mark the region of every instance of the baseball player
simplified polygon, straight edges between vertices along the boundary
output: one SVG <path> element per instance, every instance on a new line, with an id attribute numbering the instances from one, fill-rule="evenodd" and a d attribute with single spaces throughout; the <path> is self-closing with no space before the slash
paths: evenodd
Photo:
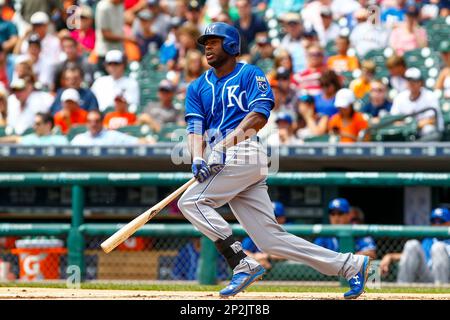
<path id="1" fill-rule="evenodd" d="M 354 218 L 359 218 L 359 222 L 351 221 L 352 217 L 350 205 L 348 201 L 344 198 L 337 198 L 329 201 L 328 211 L 329 215 L 330 223 L 334 225 L 356 223 L 362 223 L 362 216 Z M 375 241 L 372 237 L 368 236 L 364 237 L 360 237 L 355 239 L 355 250 L 356 254 L 366 255 L 373 259 L 377 258 L 376 257 L 376 249 L 377 249 Z M 314 243 L 325 248 L 338 252 L 339 250 L 339 240 L 335 237 L 319 237 L 314 240 Z"/>
<path id="2" fill-rule="evenodd" d="M 416 239 L 408 240 L 405 244 L 402 253 L 389 253 L 384 256 L 380 263 L 380 267 L 382 274 L 387 275 L 390 265 L 394 262 L 399 262 L 399 268 L 397 278 L 398 283 L 427 282 L 433 282 L 436 284 L 444 284 L 450 282 L 450 239 L 429 238 L 425 238 L 420 242 Z M 446 208 L 435 208 L 430 215 L 430 224 L 433 226 L 450 226 L 450 211 Z"/>
<path id="3" fill-rule="evenodd" d="M 368 257 L 346 253 L 337 253 L 321 247 L 288 233 L 276 222 L 271 201 L 268 195 L 266 182 L 268 162 L 265 149 L 259 142 L 256 134 L 266 123 L 274 103 L 273 93 L 263 72 L 255 66 L 236 61 L 240 51 L 240 37 L 236 28 L 224 23 L 216 22 L 207 26 L 203 35 L 199 37 L 198 43 L 204 46 L 206 59 L 211 68 L 190 84 L 187 90 L 185 112 L 187 125 L 189 149 L 192 157 L 192 172 L 198 181 L 189 187 L 179 200 L 178 205 L 183 214 L 194 226 L 215 243 L 218 250 L 225 258 L 233 272 L 230 284 L 219 292 L 222 297 L 234 296 L 264 275 L 265 269 L 244 253 L 240 242 L 234 239 L 230 226 L 215 209 L 228 203 L 235 216 L 258 247 L 264 252 L 306 264 L 327 275 L 341 275 L 349 281 L 350 289 L 343 297 L 350 299 L 355 298 L 363 293 L 367 278 L 370 262 Z M 205 155 L 206 142 L 211 150 L 206 160 Z"/>

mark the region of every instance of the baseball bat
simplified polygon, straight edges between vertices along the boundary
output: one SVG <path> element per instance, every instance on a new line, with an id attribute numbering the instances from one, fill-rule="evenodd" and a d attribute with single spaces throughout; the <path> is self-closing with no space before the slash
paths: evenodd
<path id="1" fill-rule="evenodd" d="M 194 177 L 180 187 L 164 199 L 131 221 L 116 232 L 102 243 L 101 247 L 105 253 L 109 253 L 119 245 L 126 240 L 133 234 L 141 227 L 156 215 L 161 210 L 181 194 L 191 185 L 196 181 L 196 177 Z"/>

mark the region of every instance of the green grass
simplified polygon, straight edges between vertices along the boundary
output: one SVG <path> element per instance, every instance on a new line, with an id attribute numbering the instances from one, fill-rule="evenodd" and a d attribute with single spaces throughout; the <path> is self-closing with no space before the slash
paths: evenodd
<path id="1" fill-rule="evenodd" d="M 129 284 L 107 283 L 84 283 L 80 285 L 82 289 L 103 290 L 136 290 L 159 291 L 217 291 L 224 287 L 218 284 L 212 286 L 192 284 Z M 247 291 L 252 292 L 309 292 L 313 293 L 317 292 L 342 293 L 349 289 L 343 287 L 321 286 L 305 286 L 283 285 L 277 286 L 268 284 L 260 285 L 257 284 L 250 287 Z M 375 289 L 367 289 L 367 293 L 407 293 L 430 294 L 450 294 L 450 288 L 436 287 L 385 287 L 379 290 Z M 0 287 L 27 287 L 62 288 L 66 288 L 66 283 L 0 283 Z"/>

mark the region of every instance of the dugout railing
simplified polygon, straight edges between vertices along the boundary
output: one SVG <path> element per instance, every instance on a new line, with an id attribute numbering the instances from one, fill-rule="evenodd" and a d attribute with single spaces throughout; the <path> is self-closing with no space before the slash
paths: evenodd
<path id="1" fill-rule="evenodd" d="M 106 185 L 139 186 L 148 184 L 170 186 L 177 186 L 190 179 L 190 174 L 175 173 L 63 173 L 9 173 L 0 175 L 0 186 L 71 186 L 72 190 L 71 197 L 71 223 L 0 223 L 0 236 L 57 236 L 65 238 L 67 249 L 67 266 L 78 266 L 83 280 L 86 269 L 85 253 L 86 245 L 86 238 L 94 236 L 105 238 L 117 231 L 123 224 L 99 223 L 85 223 L 84 210 L 84 187 L 92 185 Z M 293 186 L 297 185 L 340 186 L 379 186 L 383 185 L 396 186 L 450 186 L 450 173 L 415 173 L 339 172 L 307 173 L 296 172 L 294 173 L 278 173 L 268 178 L 268 185 L 274 185 Z M 350 252 L 354 250 L 355 237 L 365 236 L 398 238 L 449 237 L 450 229 L 446 227 L 374 225 L 333 226 L 316 224 L 317 225 L 285 225 L 286 230 L 301 237 L 336 236 L 339 240 L 341 251 Z M 216 283 L 216 264 L 217 254 L 214 244 L 202 235 L 189 224 L 167 224 L 150 222 L 137 232 L 136 236 L 168 238 L 172 237 L 201 238 L 201 251 L 199 264 L 198 281 L 202 284 L 211 284 Z M 233 225 L 233 230 L 236 236 L 241 237 L 246 235 L 244 230 L 238 225 Z"/>

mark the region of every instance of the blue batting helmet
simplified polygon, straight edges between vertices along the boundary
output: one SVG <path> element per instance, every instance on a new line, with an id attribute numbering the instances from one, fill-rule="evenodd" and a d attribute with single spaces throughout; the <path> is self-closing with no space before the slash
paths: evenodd
<path id="1" fill-rule="evenodd" d="M 350 210 L 350 206 L 347 200 L 343 198 L 338 198 L 331 200 L 328 207 L 329 211 L 336 210 L 337 210 L 343 213 L 348 213 Z"/>
<path id="2" fill-rule="evenodd" d="M 222 47 L 227 54 L 234 56 L 239 55 L 240 51 L 240 36 L 238 30 L 234 27 L 225 23 L 221 22 L 216 22 L 208 25 L 205 30 L 204 34 L 198 38 L 197 42 L 202 45 L 205 45 L 206 40 L 211 37 L 219 37 L 223 39 Z"/>
<path id="3" fill-rule="evenodd" d="M 275 217 L 278 217 L 285 216 L 285 211 L 284 206 L 281 202 L 277 201 L 273 201 L 272 204 L 273 204 Z"/>
<path id="4" fill-rule="evenodd" d="M 450 211 L 446 208 L 435 208 L 432 212 L 430 216 L 430 220 L 438 219 L 442 221 L 444 223 L 450 221 Z"/>

